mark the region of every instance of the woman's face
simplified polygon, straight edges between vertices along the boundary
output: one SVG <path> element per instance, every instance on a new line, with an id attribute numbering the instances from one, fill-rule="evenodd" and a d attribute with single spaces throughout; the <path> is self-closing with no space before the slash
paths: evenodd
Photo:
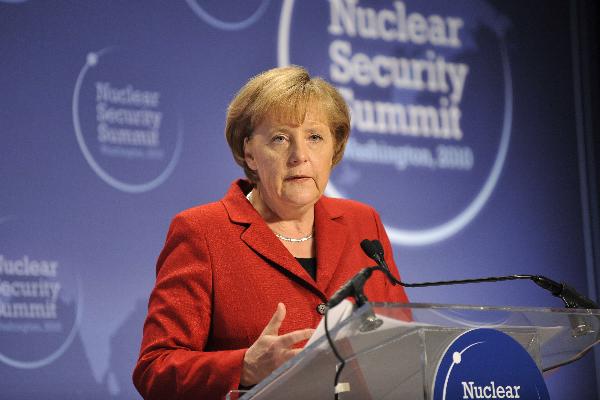
<path id="1" fill-rule="evenodd" d="M 276 120 L 273 115 L 267 115 L 255 129 L 252 135 L 245 143 L 245 159 L 248 166 L 257 173 L 259 180 L 257 185 L 262 199 L 270 209 L 280 215 L 291 207 L 297 209 L 313 205 L 323 193 L 327 184 L 332 166 L 334 151 L 334 137 L 328 126 L 326 116 L 310 106 L 301 125 L 294 125 Z"/>

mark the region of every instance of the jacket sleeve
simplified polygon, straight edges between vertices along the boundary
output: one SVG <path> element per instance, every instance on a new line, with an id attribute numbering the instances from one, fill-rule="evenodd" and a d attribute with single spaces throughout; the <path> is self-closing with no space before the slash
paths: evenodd
<path id="1" fill-rule="evenodd" d="M 238 388 L 246 349 L 204 352 L 208 339 L 211 323 L 212 271 L 209 249 L 201 227 L 193 225 L 180 215 L 172 221 L 165 246 L 158 259 L 156 283 L 149 300 L 148 313 L 144 326 L 140 355 L 133 373 L 133 381 L 140 394 L 146 399 L 221 399 L 231 390 Z"/>

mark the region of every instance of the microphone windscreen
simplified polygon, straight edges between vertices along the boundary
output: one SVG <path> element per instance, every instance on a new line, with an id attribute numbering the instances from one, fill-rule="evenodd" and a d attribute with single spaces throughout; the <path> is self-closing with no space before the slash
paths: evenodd
<path id="1" fill-rule="evenodd" d="M 375 249 L 376 253 L 383 257 L 384 253 L 384 250 L 380 241 L 376 239 L 370 242 L 372 243 L 372 244 Z"/>
<path id="2" fill-rule="evenodd" d="M 374 243 L 374 241 L 371 241 L 367 239 L 364 239 L 360 244 L 361 247 L 366 254 L 368 256 L 373 259 L 375 258 L 378 253 L 378 251 L 377 247 Z M 378 241 L 375 242 L 379 243 Z"/>

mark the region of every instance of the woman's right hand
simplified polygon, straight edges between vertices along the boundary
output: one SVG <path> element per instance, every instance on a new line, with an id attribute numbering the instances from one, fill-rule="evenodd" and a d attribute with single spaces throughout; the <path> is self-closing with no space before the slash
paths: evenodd
<path id="1" fill-rule="evenodd" d="M 278 303 L 277 309 L 259 337 L 246 352 L 244 359 L 242 372 L 240 382 L 241 386 L 252 386 L 258 383 L 266 377 L 273 371 L 285 362 L 299 353 L 303 349 L 293 349 L 292 346 L 297 343 L 310 338 L 314 332 L 314 329 L 304 329 L 295 331 L 279 336 L 278 332 L 286 314 L 286 309 L 284 303 Z"/>

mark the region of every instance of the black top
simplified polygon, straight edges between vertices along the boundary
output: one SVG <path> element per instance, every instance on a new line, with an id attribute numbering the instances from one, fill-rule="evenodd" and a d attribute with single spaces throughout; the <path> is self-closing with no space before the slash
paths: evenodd
<path id="1" fill-rule="evenodd" d="M 316 270 L 317 268 L 316 257 L 312 257 L 314 258 L 296 258 L 300 264 L 309 274 L 316 282 Z"/>

